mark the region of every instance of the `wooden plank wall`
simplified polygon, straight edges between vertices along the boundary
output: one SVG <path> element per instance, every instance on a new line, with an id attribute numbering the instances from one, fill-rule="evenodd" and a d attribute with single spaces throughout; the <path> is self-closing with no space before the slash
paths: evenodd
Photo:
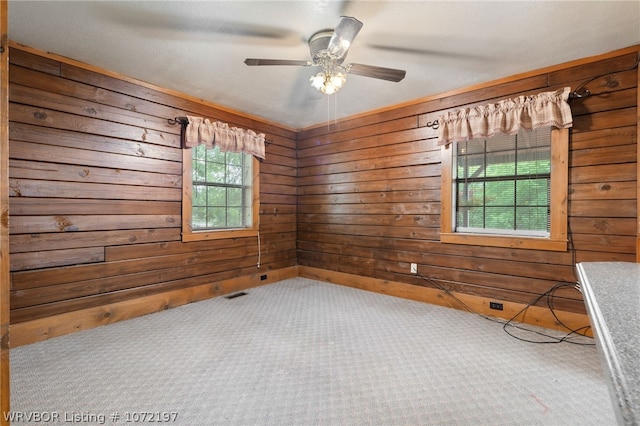
<path id="1" fill-rule="evenodd" d="M 10 185 L 11 320 L 13 324 L 220 281 L 289 267 L 296 265 L 296 173 L 295 132 L 285 128 L 129 79 L 121 79 L 109 73 L 14 44 L 10 56 Z M 261 267 L 257 269 L 258 239 L 254 237 L 186 243 L 181 242 L 182 153 L 180 147 L 180 126 L 169 124 L 168 119 L 186 115 L 199 115 L 265 133 L 270 141 L 260 171 L 260 215 Z"/>
<path id="2" fill-rule="evenodd" d="M 302 131 L 298 136 L 298 262 L 301 267 L 309 267 L 425 287 L 444 287 L 451 291 L 498 300 L 527 304 L 559 282 L 576 283 L 574 264 L 583 261 L 635 261 L 637 230 L 637 124 L 638 48 L 629 49 L 503 80 L 397 107 Z M 571 251 L 558 252 L 445 244 L 439 242 L 440 206 L 440 149 L 436 143 L 437 131 L 426 125 L 436 119 L 442 111 L 570 86 L 574 89 L 586 81 L 592 96 L 571 100 L 574 122 L 570 137 L 569 218 Z M 559 310 L 585 314 L 581 294 L 570 286 L 555 293 L 552 305 Z M 422 278 L 410 274 L 411 262 L 417 263 Z"/>

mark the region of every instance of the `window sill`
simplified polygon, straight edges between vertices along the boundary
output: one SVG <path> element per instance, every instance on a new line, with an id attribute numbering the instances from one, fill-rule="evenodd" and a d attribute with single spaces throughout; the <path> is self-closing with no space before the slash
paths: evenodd
<path id="1" fill-rule="evenodd" d="M 258 236 L 258 229 L 230 229 L 228 230 L 221 230 L 217 231 L 213 230 L 190 232 L 192 233 L 182 233 L 182 241 L 185 242 L 222 239 L 246 237 L 253 237 Z"/>
<path id="2" fill-rule="evenodd" d="M 511 236 L 484 235 L 457 233 L 440 233 L 440 242 L 446 243 L 472 245 L 513 248 L 538 250 L 557 251 L 567 251 L 567 239 L 542 238 Z"/>

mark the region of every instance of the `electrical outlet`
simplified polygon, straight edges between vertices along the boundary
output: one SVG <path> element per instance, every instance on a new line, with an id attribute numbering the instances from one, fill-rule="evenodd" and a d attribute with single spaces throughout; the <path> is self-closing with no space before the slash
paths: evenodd
<path id="1" fill-rule="evenodd" d="M 503 305 L 502 303 L 494 302 L 490 302 L 490 306 L 489 304 L 490 309 L 499 310 L 503 310 Z"/>
<path id="2" fill-rule="evenodd" d="M 417 264 L 415 263 L 411 263 L 411 273 L 413 274 L 417 274 Z"/>

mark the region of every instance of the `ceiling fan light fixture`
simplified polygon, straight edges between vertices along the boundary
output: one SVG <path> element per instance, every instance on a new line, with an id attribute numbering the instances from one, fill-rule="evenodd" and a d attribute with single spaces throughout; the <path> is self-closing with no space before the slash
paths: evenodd
<path id="1" fill-rule="evenodd" d="M 328 72 L 323 71 L 311 76 L 309 80 L 311 84 L 311 86 L 318 90 L 324 94 L 330 95 L 335 93 L 343 86 L 346 81 L 346 74 L 342 72 L 333 70 Z"/>
<path id="2" fill-rule="evenodd" d="M 341 88 L 342 86 L 346 81 L 346 74 L 342 73 L 343 72 L 339 72 L 331 76 L 331 84 L 336 87 Z"/>
<path id="3" fill-rule="evenodd" d="M 309 79 L 311 86 L 318 90 L 321 90 L 325 83 L 325 76 L 323 72 L 320 72 L 311 76 Z"/>

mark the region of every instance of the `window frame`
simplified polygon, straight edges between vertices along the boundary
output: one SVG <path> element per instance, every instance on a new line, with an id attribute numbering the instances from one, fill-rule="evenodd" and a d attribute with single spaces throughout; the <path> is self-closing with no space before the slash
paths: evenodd
<path id="1" fill-rule="evenodd" d="M 567 251 L 568 207 L 568 165 L 569 129 L 562 129 L 552 128 L 551 133 L 551 140 L 550 227 L 549 236 L 542 237 L 515 235 L 476 233 L 464 233 L 455 231 L 454 204 L 454 185 L 452 167 L 454 161 L 455 149 L 454 142 L 441 147 L 441 220 L 440 241 L 446 243 L 500 247 L 560 251 Z"/>
<path id="2" fill-rule="evenodd" d="M 259 167 L 260 161 L 254 156 L 252 156 L 252 179 L 251 183 L 252 193 L 252 204 L 251 209 L 252 223 L 250 227 L 240 228 L 228 228 L 217 230 L 193 230 L 191 225 L 192 209 L 192 169 L 193 165 L 192 156 L 192 149 L 183 149 L 183 159 L 182 182 L 183 193 L 182 200 L 182 241 L 184 242 L 232 238 L 257 236 L 259 232 L 260 193 L 259 182 Z"/>

